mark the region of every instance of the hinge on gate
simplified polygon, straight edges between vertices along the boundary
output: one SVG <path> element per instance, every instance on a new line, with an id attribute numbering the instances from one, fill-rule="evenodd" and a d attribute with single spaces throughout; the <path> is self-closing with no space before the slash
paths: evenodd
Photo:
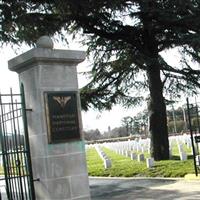
<path id="1" fill-rule="evenodd" d="M 41 181 L 40 180 L 40 178 L 37 178 L 32 180 L 35 182 Z"/>
<path id="2" fill-rule="evenodd" d="M 28 110 L 28 108 L 24 110 L 29 111 L 33 112 L 32 111 L 34 110 L 30 108 Z"/>

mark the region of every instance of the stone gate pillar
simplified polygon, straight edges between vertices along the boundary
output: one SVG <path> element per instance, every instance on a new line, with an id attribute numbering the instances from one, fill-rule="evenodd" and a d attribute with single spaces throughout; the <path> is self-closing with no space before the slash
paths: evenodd
<path id="1" fill-rule="evenodd" d="M 37 48 L 34 48 L 27 52 L 12 59 L 8 63 L 9 69 L 18 73 L 20 82 L 24 84 L 26 103 L 26 107 L 32 111 L 27 111 L 28 126 L 32 160 L 33 175 L 34 179 L 40 179 L 34 183 L 37 200 L 57 200 L 89 200 L 90 198 L 88 178 L 85 155 L 84 142 L 82 138 L 82 126 L 80 108 L 80 100 L 78 92 L 78 86 L 76 66 L 85 59 L 85 52 L 81 51 L 61 50 L 53 49 L 53 42 L 48 36 L 42 36 L 37 43 Z"/>

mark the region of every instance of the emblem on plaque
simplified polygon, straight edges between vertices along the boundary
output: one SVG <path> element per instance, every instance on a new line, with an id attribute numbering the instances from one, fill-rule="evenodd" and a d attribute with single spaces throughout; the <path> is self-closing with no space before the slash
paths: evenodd
<path id="1" fill-rule="evenodd" d="M 71 98 L 69 95 L 68 97 L 62 96 L 54 96 L 53 98 L 63 109 L 67 103 L 67 102 L 71 100 Z"/>

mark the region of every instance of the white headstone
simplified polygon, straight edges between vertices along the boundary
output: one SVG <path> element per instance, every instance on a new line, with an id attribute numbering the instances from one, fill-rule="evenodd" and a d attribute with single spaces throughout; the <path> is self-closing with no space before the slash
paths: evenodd
<path id="1" fill-rule="evenodd" d="M 172 150 L 173 149 L 169 148 L 169 155 L 171 159 L 172 157 Z"/>
<path id="2" fill-rule="evenodd" d="M 135 153 L 131 153 L 130 156 L 131 156 L 131 160 L 136 160 L 137 159 L 137 155 Z"/>
<path id="3" fill-rule="evenodd" d="M 105 169 L 112 167 L 111 166 L 111 160 L 109 159 L 105 159 L 104 161 L 104 165 Z"/>
<path id="4" fill-rule="evenodd" d="M 128 151 L 126 151 L 126 157 L 129 157 L 130 156 L 130 152 Z"/>
<path id="5" fill-rule="evenodd" d="M 138 154 L 138 162 L 144 161 L 144 154 Z"/>
<path id="6" fill-rule="evenodd" d="M 187 160 L 187 154 L 183 151 L 181 152 L 180 153 L 180 160 L 184 161 Z"/>
<path id="7" fill-rule="evenodd" d="M 196 165 L 199 166 L 200 166 L 200 155 L 196 155 Z"/>
<path id="8" fill-rule="evenodd" d="M 154 166 L 154 159 L 152 158 L 147 158 L 146 161 L 147 168 L 150 168 Z"/>

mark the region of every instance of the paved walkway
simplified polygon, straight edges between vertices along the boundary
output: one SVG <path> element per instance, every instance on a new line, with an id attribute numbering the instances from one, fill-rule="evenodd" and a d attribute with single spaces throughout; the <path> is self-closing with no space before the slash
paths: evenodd
<path id="1" fill-rule="evenodd" d="M 200 180 L 193 181 L 189 180 L 181 179 L 176 179 L 142 178 L 126 178 L 122 179 L 118 178 L 90 178 L 90 185 L 92 200 L 156 200 L 154 199 L 163 200 L 200 200 Z M 0 184 L 0 188 L 2 193 L 2 199 L 7 200 L 5 193 L 5 185 L 1 180 Z"/>
<path id="2" fill-rule="evenodd" d="M 106 179 L 100 178 L 90 178 L 90 184 L 92 200 L 150 200 L 156 200 L 154 199 L 163 200 L 196 200 L 196 199 L 200 200 L 200 180 L 193 181 L 189 180 L 181 179 L 171 179 L 145 178 L 117 179 L 110 178 Z"/>

